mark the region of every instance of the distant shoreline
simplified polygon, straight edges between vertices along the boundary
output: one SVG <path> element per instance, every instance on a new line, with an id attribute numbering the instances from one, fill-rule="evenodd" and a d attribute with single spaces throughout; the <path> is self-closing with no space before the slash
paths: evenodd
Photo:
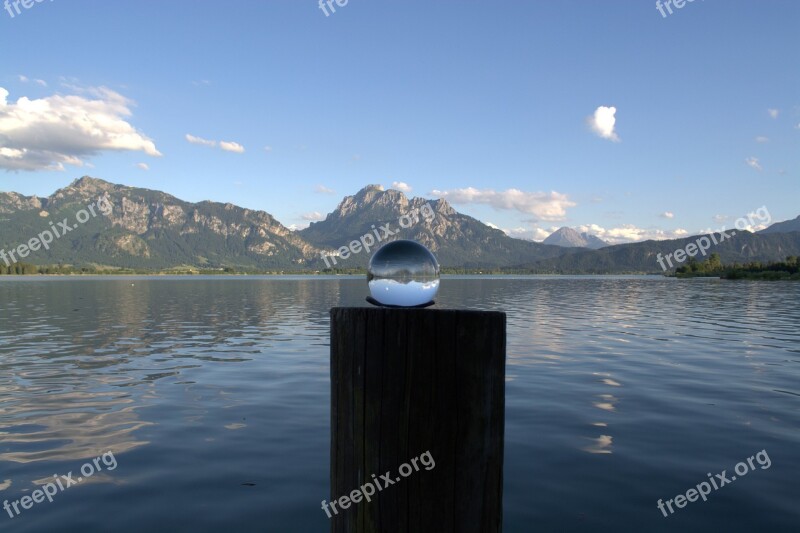
<path id="1" fill-rule="evenodd" d="M 164 277 L 197 278 L 237 278 L 260 277 L 366 277 L 366 272 L 342 273 L 329 273 L 325 272 L 313 273 L 308 272 L 232 273 L 220 274 L 198 273 L 189 274 L 185 273 L 159 272 L 119 273 L 98 272 L 94 273 L 44 274 L 9 274 L 0 275 L 0 281 L 6 278 L 91 278 L 96 277 L 121 278 Z M 506 272 L 498 273 L 460 272 L 456 273 L 443 273 L 442 277 L 472 276 L 477 277 L 590 277 L 657 277 L 667 279 L 674 278 L 674 276 L 665 276 L 659 273 L 521 273 L 510 273 Z"/>
<path id="2" fill-rule="evenodd" d="M 347 275 L 366 276 L 367 272 L 365 268 L 344 268 L 289 270 L 281 269 L 259 270 L 241 270 L 231 267 L 199 268 L 187 265 L 178 267 L 157 270 L 109 267 L 110 266 L 38 265 L 26 263 L 17 263 L 4 269 L 0 264 L 0 280 L 5 276 L 128 276 L 227 276 L 231 277 L 250 276 L 328 276 Z M 605 272 L 601 273 L 591 272 L 553 272 L 522 269 L 464 268 L 441 267 L 441 275 L 508 276 L 620 276 L 663 276 L 663 272 Z"/>

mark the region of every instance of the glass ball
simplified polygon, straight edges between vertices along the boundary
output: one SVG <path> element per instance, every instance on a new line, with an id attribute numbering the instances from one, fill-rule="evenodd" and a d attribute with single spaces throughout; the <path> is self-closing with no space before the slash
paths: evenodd
<path id="1" fill-rule="evenodd" d="M 406 307 L 419 306 L 431 302 L 437 294 L 440 280 L 440 267 L 434 255 L 423 245 L 411 240 L 397 240 L 387 243 L 374 253 L 369 263 L 367 279 L 372 298 L 384 305 Z"/>

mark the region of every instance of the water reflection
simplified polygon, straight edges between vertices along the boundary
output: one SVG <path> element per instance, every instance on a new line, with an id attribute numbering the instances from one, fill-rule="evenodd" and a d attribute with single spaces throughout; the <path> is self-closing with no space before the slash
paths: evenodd
<path id="1" fill-rule="evenodd" d="M 214 281 L 136 279 L 135 284 L 124 280 L 26 281 L 0 283 L 0 439 L 0 461 L 22 464 L 45 461 L 78 462 L 108 449 L 120 454 L 150 443 L 139 436 L 142 429 L 160 423 L 159 418 L 144 419 L 141 412 L 175 396 L 159 383 L 183 387 L 181 396 L 202 405 L 209 397 L 192 388 L 201 376 L 218 365 L 247 363 L 274 352 L 276 347 L 307 339 L 310 344 L 324 345 L 327 334 L 327 308 L 314 305 L 321 300 L 338 301 L 340 294 L 339 284 L 313 281 L 307 283 Z M 242 405 L 242 398 L 224 389 L 235 389 L 234 383 L 214 388 L 215 406 L 224 409 Z M 204 425 L 210 410 L 187 410 L 182 419 L 188 424 Z M 248 425 L 239 421 L 220 425 L 231 431 L 242 430 Z M 14 479 L 0 483 L 0 491 L 10 487 Z"/>
<path id="2" fill-rule="evenodd" d="M 87 530 L 236 530 L 317 531 L 328 527 L 324 513 L 315 511 L 328 490 L 329 412 L 328 309 L 338 305 L 364 306 L 368 288 L 364 278 L 258 279 L 142 279 L 118 279 L 0 280 L 0 491 L 15 498 L 55 472 L 68 472 L 109 449 L 120 459 L 120 469 L 97 478 L 108 490 L 91 492 L 48 516 L 42 510 L 24 518 L 38 530 L 57 529 L 61 513 L 86 517 Z M 800 284 L 718 283 L 687 284 L 669 280 L 561 278 L 444 279 L 436 300 L 439 307 L 506 310 L 508 318 L 505 520 L 509 530 L 525 530 L 533 522 L 545 530 L 564 530 L 562 521 L 579 501 L 588 530 L 621 530 L 634 519 L 650 532 L 666 528 L 653 505 L 656 499 L 686 486 L 710 468 L 720 470 L 764 447 L 785 466 L 800 461 L 797 400 L 800 395 Z M 712 531 L 720 518 L 737 517 L 737 524 L 773 528 L 797 522 L 791 468 L 747 479 L 692 521 Z"/>

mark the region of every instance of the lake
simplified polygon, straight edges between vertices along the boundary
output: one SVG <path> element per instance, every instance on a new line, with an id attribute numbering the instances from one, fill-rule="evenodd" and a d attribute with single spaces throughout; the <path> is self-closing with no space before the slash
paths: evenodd
<path id="1" fill-rule="evenodd" d="M 329 497 L 329 308 L 366 305 L 367 285 L 362 277 L 272 277 L 0 278 L 0 501 L 18 501 L 39 486 L 72 473 L 76 479 L 87 462 L 86 479 L 17 514 L 0 509 L 0 530 L 23 532 L 68 531 L 281 532 L 328 531 L 329 522 L 319 503 Z M 658 277 L 535 277 L 444 277 L 437 302 L 438 307 L 506 311 L 508 323 L 504 503 L 504 531 L 797 531 L 800 515 L 800 283 L 669 279 Z M 746 473 L 665 517 L 656 502 L 670 500 L 725 470 L 729 480 L 744 460 Z"/>

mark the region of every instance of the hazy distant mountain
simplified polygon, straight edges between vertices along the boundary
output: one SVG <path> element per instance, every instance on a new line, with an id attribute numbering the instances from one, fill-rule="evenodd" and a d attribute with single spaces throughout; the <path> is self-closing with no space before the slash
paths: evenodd
<path id="1" fill-rule="evenodd" d="M 758 232 L 759 234 L 782 233 L 795 232 L 800 231 L 800 215 L 796 219 L 790 220 L 773 224 L 767 228 Z"/>
<path id="2" fill-rule="evenodd" d="M 657 241 L 651 240 L 640 242 L 610 246 L 597 250 L 582 250 L 565 254 L 559 257 L 530 263 L 521 266 L 541 273 L 571 273 L 594 274 L 637 272 L 662 273 L 657 258 L 659 252 L 664 257 L 678 250 L 685 250 L 687 245 L 696 241 L 698 236 L 680 239 Z M 756 234 L 745 231 L 736 231 L 735 235 L 723 240 L 708 250 L 707 254 L 717 252 L 724 264 L 758 261 L 764 262 L 782 260 L 789 256 L 800 255 L 800 232 L 767 234 Z M 697 253 L 696 259 L 701 262 L 705 257 Z M 679 264 L 673 260 L 673 266 L 680 266 L 685 263 Z"/>
<path id="3" fill-rule="evenodd" d="M 584 232 L 580 233 L 572 228 L 566 227 L 562 227 L 553 233 L 544 240 L 542 244 L 547 244 L 565 247 L 572 247 L 597 249 L 609 246 L 609 244 L 596 236 Z"/>
<path id="4" fill-rule="evenodd" d="M 318 257 L 320 250 L 305 241 L 265 212 L 248 210 L 233 205 L 210 202 L 189 203 L 162 192 L 117 185 L 89 177 L 82 177 L 47 198 L 26 197 L 15 193 L 0 193 L 0 239 L 0 249 L 11 250 L 49 227 L 50 221 L 56 225 L 66 217 L 73 224 L 77 212 L 105 196 L 113 206 L 110 216 L 96 216 L 53 242 L 48 250 L 41 249 L 25 258 L 25 263 L 46 264 L 100 265 L 157 269 L 182 265 L 210 267 L 288 268 L 305 264 L 309 260 Z"/>
<path id="5" fill-rule="evenodd" d="M 314 223 L 298 233 L 307 241 L 317 246 L 332 249 L 338 248 L 369 233 L 382 224 L 389 223 L 392 231 L 399 231 L 395 237 L 413 239 L 422 243 L 432 251 L 443 266 L 475 268 L 512 265 L 525 261 L 555 257 L 565 252 L 562 248 L 511 238 L 501 231 L 490 227 L 473 218 L 457 212 L 444 200 L 429 200 L 422 198 L 408 198 L 399 190 L 384 190 L 380 185 L 369 185 L 354 195 L 345 197 L 335 210 L 322 221 Z M 400 217 L 415 209 L 420 210 L 419 221 L 405 229 L 400 228 Z M 347 266 L 365 265 L 370 254 L 360 253 L 339 264 Z M 430 205 L 430 213 L 425 206 Z"/>

